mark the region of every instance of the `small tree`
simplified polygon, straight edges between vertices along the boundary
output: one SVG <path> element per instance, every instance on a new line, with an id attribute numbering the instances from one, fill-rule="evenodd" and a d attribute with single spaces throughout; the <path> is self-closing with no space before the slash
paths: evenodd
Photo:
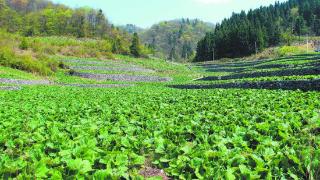
<path id="1" fill-rule="evenodd" d="M 26 38 L 23 38 L 21 41 L 20 45 L 19 46 L 20 49 L 23 50 L 27 50 L 28 48 L 28 43 Z"/>
<path id="2" fill-rule="evenodd" d="M 307 31 L 305 26 L 305 22 L 303 18 L 304 17 L 299 16 L 296 20 L 295 25 L 295 32 L 299 37 L 299 41 L 300 39 L 302 34 L 303 34 Z"/>
<path id="3" fill-rule="evenodd" d="M 137 57 L 141 57 L 141 50 L 142 52 L 141 47 L 139 37 L 137 33 L 134 33 L 133 36 L 132 43 L 130 47 L 130 51 L 133 56 Z"/>
<path id="4" fill-rule="evenodd" d="M 290 46 L 292 42 L 294 39 L 294 37 L 290 30 L 287 31 L 281 34 L 281 38 L 282 42 L 286 43 L 286 45 Z"/>

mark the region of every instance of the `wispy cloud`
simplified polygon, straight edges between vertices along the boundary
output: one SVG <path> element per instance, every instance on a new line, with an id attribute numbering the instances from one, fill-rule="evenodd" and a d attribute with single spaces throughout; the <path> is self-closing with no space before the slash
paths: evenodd
<path id="1" fill-rule="evenodd" d="M 211 4 L 226 4 L 231 2 L 231 0 L 194 0 L 195 2 L 208 5 Z"/>

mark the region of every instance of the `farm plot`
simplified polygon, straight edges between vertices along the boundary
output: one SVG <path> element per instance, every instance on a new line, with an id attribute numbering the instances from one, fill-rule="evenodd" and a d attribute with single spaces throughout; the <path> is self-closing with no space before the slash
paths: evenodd
<path id="1" fill-rule="evenodd" d="M 20 91 L 5 90 L 8 84 L 0 84 L 0 118 L 0 179 L 146 179 L 155 175 L 167 179 L 319 179 L 320 169 L 319 161 L 320 157 L 320 93 L 315 91 L 296 91 L 249 89 L 220 87 L 220 89 L 184 90 L 165 87 L 170 84 L 185 84 L 201 74 L 183 65 L 173 65 L 163 62 L 151 61 L 146 67 L 159 67 L 149 76 L 160 75 L 170 75 L 178 77 L 167 83 L 144 83 L 134 86 L 127 84 L 95 84 L 99 81 L 75 76 L 67 76 L 64 71 L 59 71 L 54 78 L 68 78 L 68 83 L 63 83 L 54 79 L 50 85 L 30 86 L 23 85 Z M 309 80 L 303 87 L 319 85 L 318 75 L 307 76 L 265 77 L 246 79 L 234 79 L 214 81 L 195 81 L 194 84 L 209 85 L 224 83 L 257 83 L 260 87 L 262 82 L 266 82 L 284 79 L 291 81 Z M 142 64 L 147 62 L 141 60 L 131 60 Z M 89 62 L 88 66 L 98 66 Z M 289 87 L 286 83 L 281 87 Z"/>
<path id="2" fill-rule="evenodd" d="M 168 77 L 156 76 L 154 70 L 137 65 L 133 63 L 117 60 L 119 61 L 111 60 L 106 61 L 91 59 L 66 59 L 62 58 L 65 70 L 60 69 L 52 76 L 47 80 L 43 80 L 43 77 L 33 76 L 25 72 L 8 68 L 0 67 L 0 80 L 0 84 L 9 85 L 29 86 L 34 85 L 46 85 L 69 86 L 85 88 L 118 88 L 135 86 L 133 84 L 123 83 L 125 82 L 165 82 L 170 81 L 173 79 Z M 4 73 L 1 73 L 2 69 Z M 4 90 L 5 88 L 0 89 Z"/>
<path id="3" fill-rule="evenodd" d="M 319 130 L 320 96 L 318 92 L 284 91 L 252 90 L 181 90 L 159 87 L 138 86 L 128 89 L 80 89 L 76 87 L 66 87 L 49 86 L 45 87 L 27 87 L 20 91 L 0 91 L 0 135 L 0 177 L 5 179 L 9 178 L 26 179 L 34 178 L 43 179 L 76 179 L 80 178 L 99 179 L 144 178 L 153 173 L 177 179 L 262 179 L 319 178 L 320 138 Z"/>
<path id="4" fill-rule="evenodd" d="M 251 62 L 242 62 L 222 64 L 201 64 L 206 72 L 207 76 L 197 79 L 197 81 L 186 85 L 169 86 L 171 87 L 185 89 L 203 89 L 226 88 L 230 88 L 275 89 L 295 90 L 300 89 L 305 91 L 312 90 L 319 91 L 320 67 L 320 57 L 316 54 L 311 56 L 297 56 L 293 58 L 287 58 L 272 60 L 262 60 Z M 213 73 L 223 73 L 223 71 L 228 74 L 211 76 L 209 75 Z"/>
<path id="5" fill-rule="evenodd" d="M 83 78 L 92 79 L 100 81 L 106 81 L 129 82 L 162 82 L 171 81 L 173 78 L 166 77 L 162 77 L 151 75 L 156 71 L 149 69 L 133 64 L 129 63 L 122 63 L 111 61 L 110 62 L 106 61 L 95 61 L 71 60 L 67 60 L 64 62 L 74 63 L 68 67 L 74 71 L 70 75 L 79 77 Z M 128 72 L 131 72 L 135 74 L 128 74 Z"/>

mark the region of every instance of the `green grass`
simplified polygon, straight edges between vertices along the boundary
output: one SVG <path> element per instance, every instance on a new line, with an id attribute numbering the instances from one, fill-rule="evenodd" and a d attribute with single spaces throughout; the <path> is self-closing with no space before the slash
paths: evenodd
<path id="1" fill-rule="evenodd" d="M 27 73 L 27 72 L 15 69 L 14 69 L 7 67 L 0 66 L 0 78 L 7 78 L 16 79 L 20 79 L 33 80 L 40 79 L 43 78 L 39 76 L 34 74 Z"/>

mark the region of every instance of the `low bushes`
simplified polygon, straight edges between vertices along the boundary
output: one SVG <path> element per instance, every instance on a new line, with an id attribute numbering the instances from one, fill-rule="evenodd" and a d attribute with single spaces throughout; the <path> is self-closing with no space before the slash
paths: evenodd
<path id="1" fill-rule="evenodd" d="M 106 40 L 83 39 L 78 39 L 70 37 L 29 37 L 30 44 L 30 48 L 35 52 L 45 54 L 54 55 L 73 56 L 87 58 L 93 57 L 96 58 L 109 58 L 113 59 L 112 50 L 112 44 L 110 41 Z"/>
<path id="2" fill-rule="evenodd" d="M 27 54 L 20 55 L 16 53 L 11 49 L 6 47 L 0 47 L 0 65 L 13 68 L 18 69 L 29 72 L 34 73 L 41 75 L 49 75 L 56 71 L 59 65 L 57 61 L 51 59 L 46 56 L 42 55 L 37 56 L 39 57 L 34 57 L 30 54 L 26 53 Z"/>
<path id="3" fill-rule="evenodd" d="M 30 42 L 27 38 L 23 38 L 19 36 L 0 31 L 0 65 L 17 69 L 37 74 L 46 76 L 51 74 L 58 69 L 59 64 L 57 61 L 50 58 L 44 53 L 36 53 L 30 50 L 30 45 L 31 46 Z"/>

